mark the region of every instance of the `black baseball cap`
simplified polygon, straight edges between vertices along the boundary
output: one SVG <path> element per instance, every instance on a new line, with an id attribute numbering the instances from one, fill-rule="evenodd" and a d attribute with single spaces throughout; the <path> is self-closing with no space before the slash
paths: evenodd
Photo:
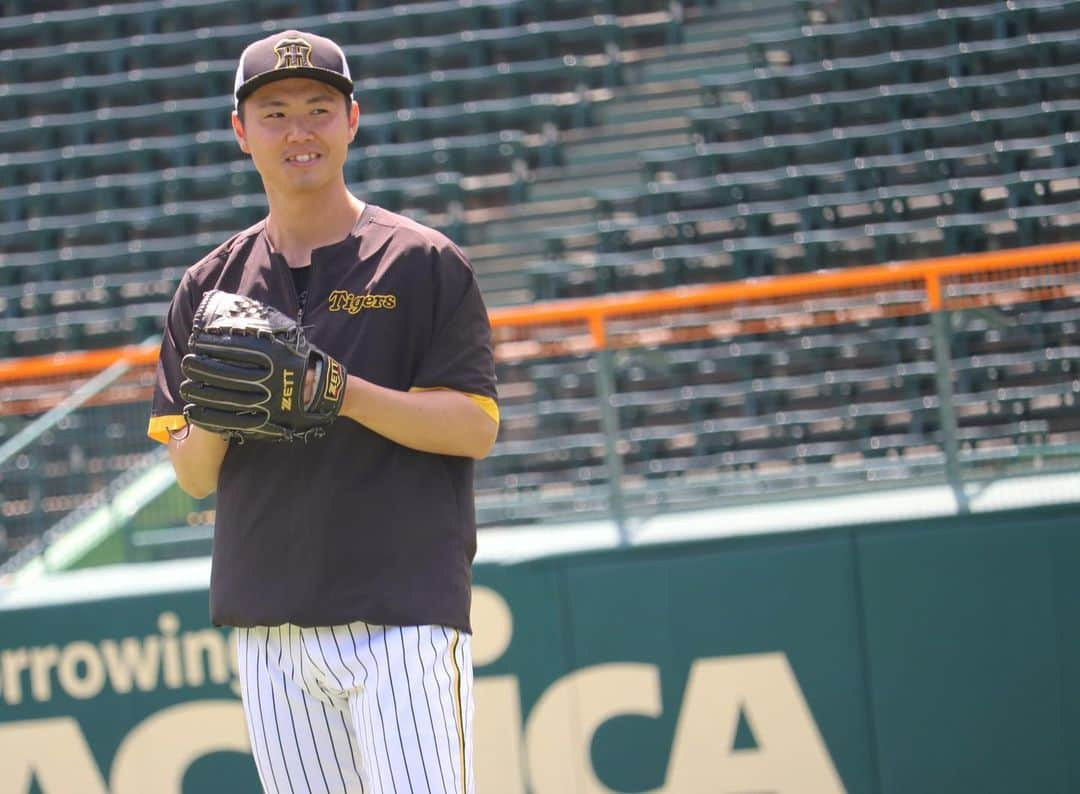
<path id="1" fill-rule="evenodd" d="M 344 52 L 336 43 L 325 37 L 294 30 L 287 30 L 264 38 L 249 45 L 241 55 L 235 79 L 235 102 L 236 106 L 258 88 L 277 80 L 297 77 L 318 80 L 338 89 L 348 97 L 352 97 L 354 86 Z"/>

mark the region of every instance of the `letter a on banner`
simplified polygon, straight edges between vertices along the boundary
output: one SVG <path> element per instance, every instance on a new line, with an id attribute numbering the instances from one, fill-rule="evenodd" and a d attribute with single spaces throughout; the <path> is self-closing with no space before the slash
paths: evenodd
<path id="1" fill-rule="evenodd" d="M 64 717 L 11 723 L 0 725 L 0 794 L 26 794 L 30 789 L 31 780 L 35 779 L 43 792 L 78 792 L 82 794 L 109 794 L 78 723 L 72 718 Z"/>
<path id="2" fill-rule="evenodd" d="M 691 669 L 674 740 L 665 790 L 682 794 L 731 794 L 748 791 L 768 791 L 777 794 L 845 794 L 845 790 L 785 654 L 779 653 L 697 660 Z M 744 716 L 757 741 L 756 749 L 734 749 L 740 714 Z"/>
<path id="3" fill-rule="evenodd" d="M 241 703 L 229 700 L 203 700 L 179 704 L 162 710 L 145 720 L 130 733 L 119 747 L 113 762 L 111 776 L 113 794 L 145 794 L 149 792 L 175 793 L 181 791 L 183 778 L 190 765 L 205 754 L 226 751 L 250 754 L 250 746 Z"/>

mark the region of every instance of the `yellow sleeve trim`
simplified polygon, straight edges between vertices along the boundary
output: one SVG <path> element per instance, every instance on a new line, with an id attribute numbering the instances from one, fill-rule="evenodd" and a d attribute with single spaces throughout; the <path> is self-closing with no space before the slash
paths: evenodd
<path id="1" fill-rule="evenodd" d="M 438 391 L 454 391 L 467 397 L 479 406 L 497 425 L 500 421 L 500 414 L 498 406 L 494 399 L 486 396 L 463 392 L 445 387 L 412 387 L 409 392 Z"/>
<path id="2" fill-rule="evenodd" d="M 166 445 L 169 441 L 169 431 L 183 429 L 187 424 L 186 418 L 182 415 L 168 415 L 151 417 L 147 433 L 150 438 Z"/>

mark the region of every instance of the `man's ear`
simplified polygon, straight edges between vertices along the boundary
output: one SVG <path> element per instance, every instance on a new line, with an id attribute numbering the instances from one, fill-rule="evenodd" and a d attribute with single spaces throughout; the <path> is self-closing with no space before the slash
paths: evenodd
<path id="1" fill-rule="evenodd" d="M 231 117 L 231 121 L 234 133 L 241 151 L 250 155 L 250 151 L 247 142 L 242 120 L 241 120 L 238 112 L 234 110 Z"/>
<path id="2" fill-rule="evenodd" d="M 350 102 L 349 117 L 350 143 L 354 139 L 358 129 L 360 111 L 359 106 L 355 99 Z"/>

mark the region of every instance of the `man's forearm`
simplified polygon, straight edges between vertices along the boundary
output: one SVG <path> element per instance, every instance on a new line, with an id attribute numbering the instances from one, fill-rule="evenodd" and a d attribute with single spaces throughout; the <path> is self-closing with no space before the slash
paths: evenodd
<path id="1" fill-rule="evenodd" d="M 382 387 L 354 376 L 348 376 L 342 415 L 404 446 L 426 452 L 479 459 L 488 455 L 494 443 L 498 428 L 496 421 L 466 395 L 451 390 L 434 390 L 403 392 Z"/>
<path id="2" fill-rule="evenodd" d="M 219 471 L 228 446 L 228 441 L 220 435 L 189 424 L 185 429 L 169 440 L 169 454 L 180 488 L 195 498 L 203 498 L 211 494 L 216 490 Z"/>

